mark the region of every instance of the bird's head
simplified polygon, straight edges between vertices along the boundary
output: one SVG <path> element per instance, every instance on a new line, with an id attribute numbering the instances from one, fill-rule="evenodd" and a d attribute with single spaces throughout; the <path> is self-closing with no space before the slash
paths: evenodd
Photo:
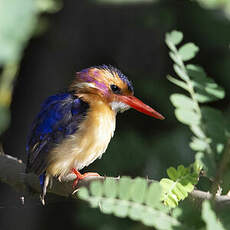
<path id="1" fill-rule="evenodd" d="M 132 107 L 138 111 L 150 116 L 160 119 L 164 119 L 164 117 L 149 106 L 145 104 L 137 98 L 133 96 L 134 92 L 134 89 L 131 82 L 128 79 L 121 71 L 114 67 L 110 65 L 109 66 L 105 65 L 100 65 L 102 66 L 97 66 L 88 68 L 78 72 L 74 81 L 70 87 L 70 91 L 75 91 L 80 94 L 95 94 L 99 96 L 103 100 L 110 105 L 111 109 L 117 112 L 122 112 Z"/>

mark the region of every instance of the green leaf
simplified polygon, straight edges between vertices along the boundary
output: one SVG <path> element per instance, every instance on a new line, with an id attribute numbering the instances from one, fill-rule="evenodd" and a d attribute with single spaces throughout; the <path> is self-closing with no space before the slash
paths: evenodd
<path id="1" fill-rule="evenodd" d="M 31 36 L 35 26 L 37 22 L 37 16 L 36 1 L 32 0 L 23 0 L 25 1 L 17 0 L 2 0 L 0 10 L 0 51 L 1 49 L 0 56 L 0 64 L 5 64 L 9 62 L 17 62 L 21 55 L 22 50 L 24 47 L 26 42 Z"/>
<path id="2" fill-rule="evenodd" d="M 93 196 L 102 196 L 103 192 L 102 185 L 100 181 L 93 181 L 90 185 L 90 191 Z"/>
<path id="3" fill-rule="evenodd" d="M 160 184 L 162 185 L 163 191 L 162 200 L 164 203 L 164 204 L 169 206 L 170 207 L 176 207 L 178 204 L 178 200 L 176 195 L 172 193 L 172 191 L 176 185 L 176 183 L 169 179 L 165 178 L 163 178 L 162 180 L 161 178 Z"/>
<path id="4" fill-rule="evenodd" d="M 130 218 L 134 220 L 138 220 L 142 219 L 142 216 L 144 212 L 144 207 L 141 205 L 137 203 L 133 205 L 132 205 L 131 209 L 130 207 L 129 216 L 132 217 Z"/>
<path id="5" fill-rule="evenodd" d="M 204 132 L 201 128 L 201 127 L 196 125 L 192 125 L 191 127 L 190 125 L 190 128 L 195 135 L 199 138 L 205 138 L 206 137 Z"/>
<path id="6" fill-rule="evenodd" d="M 110 214 L 113 213 L 115 201 L 114 199 L 104 199 L 106 200 L 101 200 L 103 201 L 99 202 L 101 211 L 106 214 Z"/>
<path id="7" fill-rule="evenodd" d="M 79 189 L 78 194 L 79 198 L 83 200 L 87 200 L 89 197 L 89 195 L 88 190 L 84 187 L 83 187 Z"/>
<path id="8" fill-rule="evenodd" d="M 204 78 L 206 77 L 206 73 L 204 69 L 200 66 L 192 64 L 188 64 L 187 66 L 186 64 L 186 69 L 188 73 L 188 75 L 192 78 Z"/>
<path id="9" fill-rule="evenodd" d="M 55 13 L 61 9 L 63 4 L 62 1 L 58 0 L 40 0 L 37 2 L 37 6 L 40 11 L 44 12 Z"/>
<path id="10" fill-rule="evenodd" d="M 183 33 L 179 31 L 173 30 L 175 31 L 169 32 L 171 33 L 166 33 L 166 40 L 167 42 L 171 42 L 172 44 L 177 45 L 182 41 L 183 37 Z"/>
<path id="11" fill-rule="evenodd" d="M 156 207 L 160 200 L 162 190 L 160 185 L 157 181 L 156 183 L 153 183 L 150 185 L 146 195 L 146 196 L 145 200 L 146 199 L 145 203 L 149 206 L 154 208 L 155 207 Z"/>
<path id="12" fill-rule="evenodd" d="M 182 108 L 178 108 L 176 109 L 175 110 L 175 115 L 178 120 L 183 123 L 187 125 L 193 126 L 191 125 L 198 125 L 200 122 L 200 118 L 198 114 L 194 111 L 193 110 L 189 110 Z"/>
<path id="13" fill-rule="evenodd" d="M 201 161 L 200 160 L 200 156 L 198 155 L 203 153 L 199 152 L 197 154 L 196 152 L 195 158 L 195 162 L 193 164 L 193 169 L 195 174 L 199 175 L 203 167 L 203 165 Z"/>
<path id="14" fill-rule="evenodd" d="M 212 210 L 210 202 L 211 201 L 205 200 L 202 205 L 202 218 L 206 224 L 207 230 L 225 230 L 225 229 L 221 223 L 217 218 L 214 211 Z"/>
<path id="15" fill-rule="evenodd" d="M 128 215 L 129 207 L 129 203 L 125 200 L 122 201 L 122 200 L 118 202 L 114 209 L 114 214 L 115 216 L 123 218 L 127 216 Z"/>
<path id="16" fill-rule="evenodd" d="M 141 203 L 144 201 L 146 191 L 147 187 L 147 183 L 145 179 L 141 178 L 136 178 L 133 182 L 131 186 L 131 198 L 134 202 Z"/>
<path id="17" fill-rule="evenodd" d="M 191 65 L 189 65 L 186 66 L 187 71 L 192 80 L 196 93 L 195 97 L 200 103 L 204 103 L 214 101 L 221 99 L 222 99 L 225 97 L 225 93 L 224 89 L 216 84 L 213 79 L 207 77 L 206 74 L 202 68 L 198 66 L 189 64 Z"/>
<path id="18" fill-rule="evenodd" d="M 181 66 L 183 66 L 183 63 L 180 56 L 179 57 L 178 53 L 170 52 L 169 53 L 170 58 L 178 65 Z"/>
<path id="19" fill-rule="evenodd" d="M 151 210 L 146 210 L 145 213 L 145 215 L 143 215 L 143 223 L 148 226 L 153 226 L 154 224 L 154 219 L 156 219 L 155 212 L 154 212 Z"/>
<path id="20" fill-rule="evenodd" d="M 204 153 L 202 152 L 197 152 L 195 156 L 195 162 L 196 162 L 203 168 L 204 167 L 203 160 L 202 160 L 204 156 Z"/>
<path id="21" fill-rule="evenodd" d="M 204 152 L 198 152 L 196 155 L 196 161 L 200 162 L 200 166 L 201 164 L 206 174 L 209 178 L 213 178 L 215 176 L 216 172 L 216 166 L 215 157 L 213 153 L 211 151 L 210 153 L 208 152 L 202 153 Z"/>
<path id="22" fill-rule="evenodd" d="M 179 229 L 179 225 L 178 221 L 170 216 L 160 212 L 156 210 L 153 210 L 152 213 L 153 214 L 149 216 L 148 217 L 149 220 L 151 217 L 152 216 L 152 226 L 153 226 L 158 230 L 171 230 L 176 229 L 175 226 Z M 147 218 L 144 218 L 145 222 L 143 221 L 145 224 Z M 146 214 L 148 214 L 147 212 Z M 149 226 L 151 226 L 150 224 Z"/>
<path id="23" fill-rule="evenodd" d="M 222 143 L 217 143 L 216 148 L 216 152 L 219 153 L 219 154 L 223 152 L 224 148 L 224 144 Z"/>
<path id="24" fill-rule="evenodd" d="M 194 108 L 194 104 L 193 100 L 186 96 L 182 94 L 173 94 L 170 96 L 170 100 L 175 107 L 178 108 L 186 109 L 191 110 Z"/>
<path id="25" fill-rule="evenodd" d="M 176 181 L 179 177 L 180 178 L 187 175 L 187 173 L 188 175 L 191 169 L 190 168 L 186 168 L 182 165 L 179 165 L 177 168 L 178 174 L 178 178 L 176 178 Z"/>
<path id="26" fill-rule="evenodd" d="M 100 197 L 90 197 L 88 200 L 92 208 L 94 208 L 98 207 L 98 206 L 100 203 Z"/>
<path id="27" fill-rule="evenodd" d="M 195 57 L 196 53 L 200 50 L 199 49 L 195 44 L 191 43 L 188 43 L 186 44 L 181 47 L 180 48 L 178 52 L 181 57 L 183 61 L 187 61 Z"/>
<path id="28" fill-rule="evenodd" d="M 186 83 L 175 78 L 169 75 L 168 74 L 167 79 L 176 85 L 188 91 L 189 91 L 189 89 Z"/>
<path id="29" fill-rule="evenodd" d="M 203 106 L 201 110 L 203 118 L 202 118 L 204 122 L 213 122 L 218 123 L 223 127 L 225 125 L 224 120 L 225 120 L 223 115 L 222 112 L 211 107 L 207 106 Z"/>
<path id="30" fill-rule="evenodd" d="M 124 177 L 120 178 L 120 181 L 118 187 L 118 195 L 120 199 L 125 200 L 129 200 L 131 197 L 131 189 L 132 179 L 129 177 Z"/>
<path id="31" fill-rule="evenodd" d="M 105 196 L 112 198 L 115 198 L 117 195 L 117 185 L 116 181 L 112 178 L 106 178 L 105 182 L 104 183 L 104 188 Z"/>
<path id="32" fill-rule="evenodd" d="M 219 99 L 223 99 L 225 96 L 225 92 L 223 88 L 218 86 L 217 84 L 210 84 L 208 85 L 206 86 L 208 87 L 205 87 L 206 92 L 215 97 Z"/>
<path id="33" fill-rule="evenodd" d="M 180 78 L 186 81 L 187 80 L 189 80 L 189 78 L 186 71 L 178 65 L 176 64 L 173 65 L 174 70 Z"/>
<path id="34" fill-rule="evenodd" d="M 189 192 L 190 192 L 194 189 L 194 185 L 197 183 L 199 175 L 195 170 L 194 172 L 194 167 L 190 167 L 186 168 L 182 165 L 181 165 L 176 168 L 171 167 L 167 169 L 167 173 L 170 179 L 165 178 L 161 179 L 160 183 L 162 187 L 163 190 L 161 198 L 165 205 L 167 205 L 170 207 L 175 207 L 177 206 L 179 201 L 183 200 L 187 197 Z"/>
<path id="35" fill-rule="evenodd" d="M 209 78 L 204 78 L 206 79 L 197 79 L 193 81 L 193 84 L 195 88 L 196 94 L 195 96 L 197 100 L 201 103 L 205 103 L 215 101 L 221 99 L 223 99 L 225 96 L 225 92 L 223 88 L 221 87 L 220 87 Z"/>
<path id="36" fill-rule="evenodd" d="M 173 167 L 171 167 L 167 169 L 167 173 L 170 179 L 173 179 L 171 180 L 176 181 L 179 176 L 179 172 Z"/>
<path id="37" fill-rule="evenodd" d="M 128 177 L 123 177 L 118 180 L 107 178 L 104 182 L 94 181 L 90 182 L 89 188 L 90 193 L 86 187 L 81 187 L 78 193 L 78 197 L 90 203 L 91 207 L 95 208 L 98 207 L 103 213 L 108 214 L 113 214 L 119 217 L 123 218 L 127 216 L 136 221 L 140 221 L 149 226 L 154 227 L 160 230 L 168 230 L 173 229 L 173 226 L 180 226 L 180 224 L 175 218 L 170 216 L 169 212 L 169 208 L 167 208 L 160 202 L 161 192 L 161 187 L 159 183 L 154 182 L 149 185 L 147 180 L 142 178 L 131 179 Z M 117 191 L 115 194 L 113 190 Z M 125 199 L 126 200 L 122 200 L 121 197 Z M 115 196 L 116 193 L 119 197 Z"/>
<path id="38" fill-rule="evenodd" d="M 196 151 L 205 151 L 208 145 L 209 144 L 205 141 L 201 139 L 195 138 L 193 138 L 191 143 L 190 144 L 191 149 L 195 150 Z"/>
<path id="39" fill-rule="evenodd" d="M 203 107 L 202 107 L 201 111 L 202 115 L 202 122 L 205 126 L 205 129 L 208 136 L 213 139 L 213 141 L 221 143 L 225 142 L 226 140 L 225 132 L 227 127 L 226 128 L 226 123 L 225 118 L 221 112 L 217 110 L 207 106 Z"/>

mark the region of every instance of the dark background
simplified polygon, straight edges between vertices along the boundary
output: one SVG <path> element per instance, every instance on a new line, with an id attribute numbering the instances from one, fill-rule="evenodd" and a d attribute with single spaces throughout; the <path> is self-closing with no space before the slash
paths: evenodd
<path id="1" fill-rule="evenodd" d="M 229 50 L 230 34 L 230 22 L 221 9 L 205 9 L 194 1 L 163 0 L 156 3 L 111 5 L 107 4 L 98 4 L 93 1 L 86 1 L 66 0 L 61 11 L 52 15 L 45 14 L 40 17 L 49 21 L 49 26 L 42 35 L 33 37 L 25 50 L 19 74 L 15 84 L 11 112 L 12 117 L 10 126 L 2 137 L 4 150 L 8 154 L 26 160 L 25 149 L 27 135 L 34 117 L 38 113 L 40 105 L 46 97 L 67 88 L 74 77 L 75 72 L 93 65 L 104 64 L 111 64 L 117 67 L 132 80 L 135 90 L 135 95 L 154 108 L 167 118 L 163 121 L 156 120 L 132 110 L 118 115 L 116 133 L 102 159 L 95 162 L 85 170 L 95 170 L 102 175 L 111 176 L 123 175 L 148 177 L 158 179 L 166 175 L 167 167 L 182 164 L 187 165 L 194 160 L 188 145 L 190 138 L 189 130 L 175 119 L 172 106 L 169 100 L 170 94 L 181 91 L 166 80 L 166 75 L 172 73 L 172 64 L 168 57 L 168 50 L 164 42 L 165 33 L 175 29 L 183 31 L 185 42 L 191 41 L 200 47 L 200 53 L 192 62 L 203 66 L 208 74 L 227 90 L 227 98 L 213 105 L 229 114 L 229 97 L 230 81 L 229 74 L 230 54 Z M 64 229 L 136 229 L 145 229 L 144 225 L 127 220 L 101 214 L 98 210 L 90 209 L 87 204 L 75 200 L 49 195 L 47 199 L 47 205 L 43 208 L 38 200 L 26 198 L 25 206 L 21 207 L 19 199 L 20 195 L 5 184 L 0 184 L 0 217 L 1 229 Z"/>

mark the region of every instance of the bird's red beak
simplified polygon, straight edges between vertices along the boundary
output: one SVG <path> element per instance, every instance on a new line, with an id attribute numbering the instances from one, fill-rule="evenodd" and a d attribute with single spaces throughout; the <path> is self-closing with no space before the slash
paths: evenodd
<path id="1" fill-rule="evenodd" d="M 120 97 L 119 95 L 119 100 L 124 103 L 135 109 L 140 112 L 145 114 L 162 120 L 165 119 L 161 114 L 157 112 L 149 106 L 145 104 L 140 100 L 137 98 L 133 96 L 127 96 L 121 95 Z"/>

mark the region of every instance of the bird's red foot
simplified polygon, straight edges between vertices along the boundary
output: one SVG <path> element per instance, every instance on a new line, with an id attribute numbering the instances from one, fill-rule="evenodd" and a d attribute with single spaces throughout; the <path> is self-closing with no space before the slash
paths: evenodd
<path id="1" fill-rule="evenodd" d="M 73 167 L 72 171 L 76 176 L 76 178 L 73 183 L 73 188 L 75 188 L 78 183 L 78 181 L 90 176 L 101 176 L 97 173 L 93 172 L 89 172 L 82 174 L 77 170 L 74 168 Z"/>

